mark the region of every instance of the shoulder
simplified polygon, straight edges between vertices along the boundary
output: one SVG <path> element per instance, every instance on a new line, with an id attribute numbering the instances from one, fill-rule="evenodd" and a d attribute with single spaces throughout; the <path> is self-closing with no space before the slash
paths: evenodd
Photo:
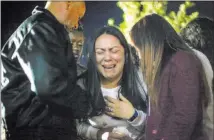
<path id="1" fill-rule="evenodd" d="M 60 36 L 62 34 L 67 34 L 67 32 L 62 24 L 61 24 L 52 16 L 51 16 L 44 12 L 38 12 L 34 14 L 33 14 L 29 17 L 23 22 L 23 26 L 25 26 L 31 29 L 31 30 L 38 29 L 41 33 L 45 33 L 48 36 L 54 35 L 56 36 Z"/>
<path id="2" fill-rule="evenodd" d="M 205 71 L 205 73 L 209 73 L 211 75 L 209 77 L 213 78 L 213 70 L 210 62 L 206 55 L 201 52 L 197 50 L 193 49 L 193 50 L 198 58 L 199 58 Z"/>
<path id="3" fill-rule="evenodd" d="M 197 50 L 193 49 L 193 50 L 197 56 L 200 60 L 202 64 L 203 68 L 203 69 L 205 72 L 206 77 L 208 81 L 210 87 L 212 87 L 213 74 L 213 70 L 210 62 L 206 55 L 201 52 Z"/>
<path id="4" fill-rule="evenodd" d="M 56 20 L 52 19 L 44 14 L 41 13 L 41 14 L 36 15 L 32 15 L 28 21 L 26 21 L 24 27 L 28 29 L 28 33 L 25 35 L 30 37 L 28 38 L 33 38 L 36 40 L 40 40 L 40 45 L 41 43 L 41 42 L 45 44 L 54 44 L 51 46 L 57 46 L 61 48 L 67 47 L 69 40 L 69 38 L 68 34 L 63 25 L 62 25 L 58 22 Z"/>
<path id="5" fill-rule="evenodd" d="M 201 65 L 201 62 L 200 61 L 194 53 L 195 52 L 189 52 L 180 50 L 176 52 L 171 58 L 170 63 L 176 67 L 177 68 L 182 70 L 193 69 L 200 69 Z"/>
<path id="6" fill-rule="evenodd" d="M 200 60 L 202 63 L 206 63 L 210 65 L 211 66 L 210 62 L 209 61 L 209 60 L 205 54 L 200 51 L 199 51 L 195 49 L 193 49 L 193 50 L 195 54 Z"/>

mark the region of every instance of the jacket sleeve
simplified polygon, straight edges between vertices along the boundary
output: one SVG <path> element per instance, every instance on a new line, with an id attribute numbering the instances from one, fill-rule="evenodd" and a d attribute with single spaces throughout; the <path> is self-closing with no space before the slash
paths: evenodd
<path id="1" fill-rule="evenodd" d="M 62 31 L 56 29 L 58 28 L 52 28 L 50 24 L 44 23 L 36 23 L 25 37 L 24 41 L 20 44 L 21 46 L 18 51 L 17 56 L 20 64 L 28 78 L 31 82 L 32 87 L 31 88 L 40 98 L 44 103 L 48 104 L 49 107 L 54 113 L 71 117 L 77 118 L 86 116 L 88 112 L 88 103 L 85 91 L 83 91 L 80 87 L 76 85 L 77 72 L 76 71 L 76 63 L 74 59 L 71 47 L 69 42 L 66 38 L 62 36 Z"/>
<path id="2" fill-rule="evenodd" d="M 161 134 L 160 132 L 161 137 L 158 139 L 167 140 L 189 140 L 191 139 L 191 135 L 194 130 L 196 123 L 198 114 L 200 111 L 200 103 L 201 105 L 200 98 L 200 82 L 201 80 L 199 72 L 199 67 L 194 58 L 185 57 L 184 61 L 179 61 L 179 63 L 172 64 L 171 71 L 171 75 L 169 83 L 169 87 L 171 92 L 170 94 L 172 97 L 174 105 L 175 111 L 173 114 L 172 113 L 168 119 L 167 117 L 168 123 L 168 125 L 160 130 Z"/>
<path id="3" fill-rule="evenodd" d="M 133 121 L 126 121 L 137 130 L 140 132 L 142 132 L 142 131 L 144 128 L 145 127 L 146 115 L 143 111 L 139 110 L 137 110 L 138 114 L 138 118 L 137 116 Z"/>

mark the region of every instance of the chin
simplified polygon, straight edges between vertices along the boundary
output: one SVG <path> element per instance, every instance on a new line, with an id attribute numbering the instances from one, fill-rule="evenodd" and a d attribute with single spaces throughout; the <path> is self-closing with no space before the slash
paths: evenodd
<path id="1" fill-rule="evenodd" d="M 105 79 L 110 80 L 114 79 L 116 77 L 112 76 L 105 76 Z"/>

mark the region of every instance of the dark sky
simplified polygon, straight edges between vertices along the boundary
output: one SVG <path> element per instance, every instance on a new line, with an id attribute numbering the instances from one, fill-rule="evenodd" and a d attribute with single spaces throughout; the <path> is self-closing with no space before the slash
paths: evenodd
<path id="1" fill-rule="evenodd" d="M 30 16 L 32 9 L 37 5 L 42 6 L 46 5 L 44 1 L 4 1 L 2 2 L 1 3 L 1 20 L 2 42 L 4 43 L 6 39 L 24 19 Z M 112 17 L 116 19 L 117 24 L 121 22 L 122 18 L 122 12 L 116 5 L 116 1 L 102 1 L 104 2 L 98 1 L 99 2 L 91 1 L 86 1 L 87 11 L 84 18 L 83 19 L 85 36 L 87 37 L 91 35 L 94 31 L 97 28 L 101 27 L 106 24 L 108 19 Z M 196 5 L 196 6 L 188 11 L 188 12 L 192 12 L 193 11 L 198 10 L 200 14 L 200 16 L 207 16 L 213 19 L 214 15 L 214 2 L 208 1 L 210 2 L 202 2 L 204 1 L 198 2 L 197 0 Z M 170 1 L 168 4 L 168 9 L 169 11 L 173 10 L 177 11 L 180 4 L 184 2 L 174 2 Z"/>
<path id="2" fill-rule="evenodd" d="M 5 1 L 1 3 L 1 19 L 2 43 L 6 43 L 5 42 L 11 33 L 18 27 L 21 22 L 29 16 L 31 15 L 31 12 L 36 5 L 38 5 L 44 7 L 45 3 L 46 2 L 40 1 Z M 93 2 L 90 1 L 86 2 L 86 7 L 87 11 L 83 19 L 82 19 L 84 26 L 84 32 L 85 36 L 89 36 L 94 30 L 96 28 L 104 26 L 107 22 L 108 19 L 112 17 L 116 19 L 116 23 L 117 23 L 121 22 L 122 18 L 121 20 L 122 11 L 116 6 L 115 2 L 111 1 L 107 2 Z"/>
<path id="3" fill-rule="evenodd" d="M 36 5 L 38 5 L 44 7 L 44 6 L 46 2 L 42 1 L 1 1 L 1 45 L 3 45 L 8 38 L 14 31 L 24 19 L 31 15 L 31 12 Z M 119 24 L 122 20 L 122 13 L 121 9 L 116 6 L 116 1 L 87 1 L 86 4 L 86 8 L 87 10 L 85 15 L 83 19 L 82 19 L 84 26 L 84 32 L 85 36 L 89 41 L 90 36 L 93 35 L 94 31 L 98 28 L 103 26 L 107 24 L 107 20 L 110 18 L 114 18 L 116 20 L 116 24 Z M 208 1 L 206 2 L 202 1 L 200 2 L 199 1 L 195 2 L 196 6 L 187 11 L 187 13 L 198 10 L 200 14 L 200 16 L 205 16 L 209 17 L 213 19 L 214 17 L 214 2 Z M 168 1 L 168 11 L 172 10 L 177 11 L 179 7 L 179 5 L 184 2 L 177 1 L 179 2 L 170 1 L 169 3 Z M 86 47 L 87 45 L 87 41 L 86 41 Z"/>

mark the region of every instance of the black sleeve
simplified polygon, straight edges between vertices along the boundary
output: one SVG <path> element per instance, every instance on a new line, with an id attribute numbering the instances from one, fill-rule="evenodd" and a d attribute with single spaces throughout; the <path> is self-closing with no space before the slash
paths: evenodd
<path id="1" fill-rule="evenodd" d="M 32 89 L 40 98 L 44 103 L 48 104 L 52 111 L 61 115 L 70 116 L 77 118 L 86 116 L 89 108 L 87 99 L 86 94 L 80 87 L 76 85 L 77 72 L 76 71 L 76 63 L 74 58 L 72 52 L 68 52 L 69 43 L 62 35 L 61 31 L 57 31 L 56 28 L 52 28 L 50 24 L 44 23 L 40 23 L 33 26 L 29 33 L 27 34 L 18 51 L 18 60 L 32 84 Z"/>

